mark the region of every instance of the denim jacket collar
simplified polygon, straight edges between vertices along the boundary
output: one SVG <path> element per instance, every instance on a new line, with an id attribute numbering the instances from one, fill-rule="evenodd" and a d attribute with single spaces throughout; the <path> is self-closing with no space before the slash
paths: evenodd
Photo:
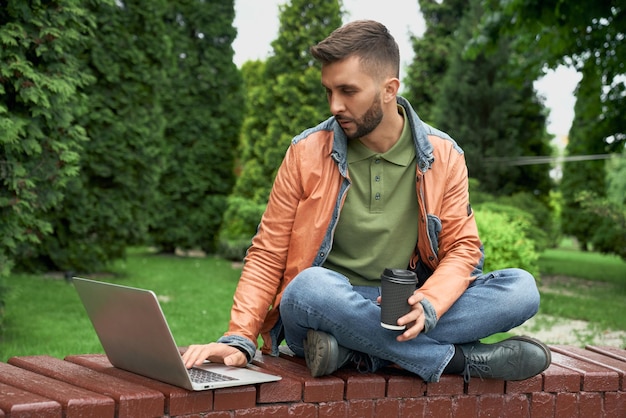
<path id="1" fill-rule="evenodd" d="M 422 122 L 407 100 L 400 96 L 397 96 L 397 103 L 405 109 L 415 145 L 417 164 L 419 168 L 422 172 L 426 172 L 431 166 L 434 160 L 433 151 L 433 147 L 428 138 L 428 131 L 436 131 L 441 136 L 448 136 L 442 132 L 438 131 Z M 347 177 L 347 138 L 340 125 L 336 122 L 333 116 L 327 122 L 331 123 L 334 134 L 333 150 L 331 156 L 336 162 L 342 176 Z"/>

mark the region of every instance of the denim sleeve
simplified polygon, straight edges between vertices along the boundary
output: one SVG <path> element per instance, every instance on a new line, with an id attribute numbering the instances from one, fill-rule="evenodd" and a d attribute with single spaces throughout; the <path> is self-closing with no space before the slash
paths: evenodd
<path id="1" fill-rule="evenodd" d="M 236 348 L 243 352 L 246 355 L 248 363 L 250 363 L 254 356 L 256 352 L 256 346 L 253 342 L 246 338 L 241 336 L 235 335 L 221 336 L 217 341 L 218 343 L 222 343 Z"/>
<path id="2" fill-rule="evenodd" d="M 424 329 L 424 333 L 428 333 L 430 330 L 434 329 L 438 321 L 437 317 L 436 312 L 433 306 L 428 300 L 424 298 L 421 302 L 424 312 L 425 322 Z"/>

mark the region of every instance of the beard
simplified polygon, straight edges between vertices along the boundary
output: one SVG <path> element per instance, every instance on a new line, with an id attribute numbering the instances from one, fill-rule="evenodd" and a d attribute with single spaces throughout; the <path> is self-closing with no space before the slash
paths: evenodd
<path id="1" fill-rule="evenodd" d="M 351 134 L 343 130 L 349 140 L 359 139 L 371 133 L 380 123 L 382 121 L 383 115 L 382 107 L 380 103 L 380 94 L 377 94 L 368 110 L 363 115 L 361 118 L 348 118 L 340 116 L 336 116 L 337 121 L 349 121 L 354 123 L 356 127 L 355 132 Z"/>

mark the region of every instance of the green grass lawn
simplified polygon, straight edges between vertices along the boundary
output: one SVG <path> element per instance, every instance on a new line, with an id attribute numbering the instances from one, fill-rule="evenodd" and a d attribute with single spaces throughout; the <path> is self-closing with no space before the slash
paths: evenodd
<path id="1" fill-rule="evenodd" d="M 567 239 L 559 248 L 546 250 L 539 259 L 541 304 L 536 319 L 538 328 L 548 327 L 557 319 L 589 321 L 590 333 L 598 335 L 604 331 L 626 331 L 626 317 L 623 313 L 626 306 L 626 263 L 618 257 L 591 252 L 582 252 Z M 487 342 L 495 342 L 509 336 L 517 330 L 513 330 L 512 333 L 497 334 L 483 340 Z M 578 345 L 582 346 L 589 342 L 587 337 L 578 340 Z"/>
<path id="2" fill-rule="evenodd" d="M 539 261 L 542 274 L 542 300 L 540 312 L 548 315 L 588 321 L 598 325 L 601 329 L 626 330 L 626 316 L 624 312 L 626 308 L 626 263 L 618 257 L 591 252 L 582 252 L 570 247 L 564 247 L 556 249 L 549 249 L 544 253 Z"/>
<path id="3" fill-rule="evenodd" d="M 178 346 L 214 341 L 227 329 L 233 293 L 241 270 L 227 261 L 212 257 L 200 258 L 165 256 L 152 253 L 144 249 L 137 249 L 129 252 L 127 259 L 114 265 L 110 274 L 89 276 L 95 279 L 131 286 L 151 289 L 158 295 Z M 73 354 L 102 353 L 102 348 L 71 283 L 54 275 L 15 275 L 4 280 L 7 288 L 4 323 L 0 339 L 0 361 L 5 361 L 12 356 L 39 355 L 45 354 L 60 358 Z M 626 303 L 626 263 L 619 258 L 593 253 L 584 253 L 567 247 L 545 251 L 540 260 L 543 281 L 541 313 L 566 318 L 587 320 L 603 329 L 626 330 L 626 317 L 623 313 Z M 553 276 L 565 276 L 567 280 L 547 279 Z"/>
<path id="4" fill-rule="evenodd" d="M 210 257 L 202 258 L 191 258 L 157 255 L 144 250 L 136 250 L 129 253 L 126 261 L 116 263 L 111 274 L 89 276 L 94 279 L 153 290 L 158 296 L 178 345 L 182 346 L 190 344 L 214 341 L 227 329 L 232 298 L 241 269 L 233 268 L 230 262 Z M 12 356 L 37 355 L 47 354 L 59 358 L 72 354 L 103 352 L 97 337 L 72 284 L 64 279 L 48 275 L 13 275 L 5 281 L 7 291 L 3 331 L 0 335 L 0 361 L 5 361 Z"/>
<path id="5" fill-rule="evenodd" d="M 548 249 L 540 257 L 539 264 L 542 275 L 560 275 L 580 278 L 592 281 L 604 282 L 608 282 L 623 286 L 626 286 L 626 262 L 616 256 L 610 255 L 606 255 L 594 252 L 586 252 L 580 251 L 566 242 L 565 244 L 556 249 Z"/>

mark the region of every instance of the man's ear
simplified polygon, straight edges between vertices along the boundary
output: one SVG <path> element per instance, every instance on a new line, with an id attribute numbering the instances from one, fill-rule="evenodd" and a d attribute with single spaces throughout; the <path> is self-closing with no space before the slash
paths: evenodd
<path id="1" fill-rule="evenodd" d="M 385 81 L 384 90 L 384 97 L 383 99 L 385 103 L 393 102 L 394 104 L 396 101 L 396 97 L 398 93 L 400 85 L 400 82 L 398 78 L 392 77 L 394 78 L 389 78 Z"/>

